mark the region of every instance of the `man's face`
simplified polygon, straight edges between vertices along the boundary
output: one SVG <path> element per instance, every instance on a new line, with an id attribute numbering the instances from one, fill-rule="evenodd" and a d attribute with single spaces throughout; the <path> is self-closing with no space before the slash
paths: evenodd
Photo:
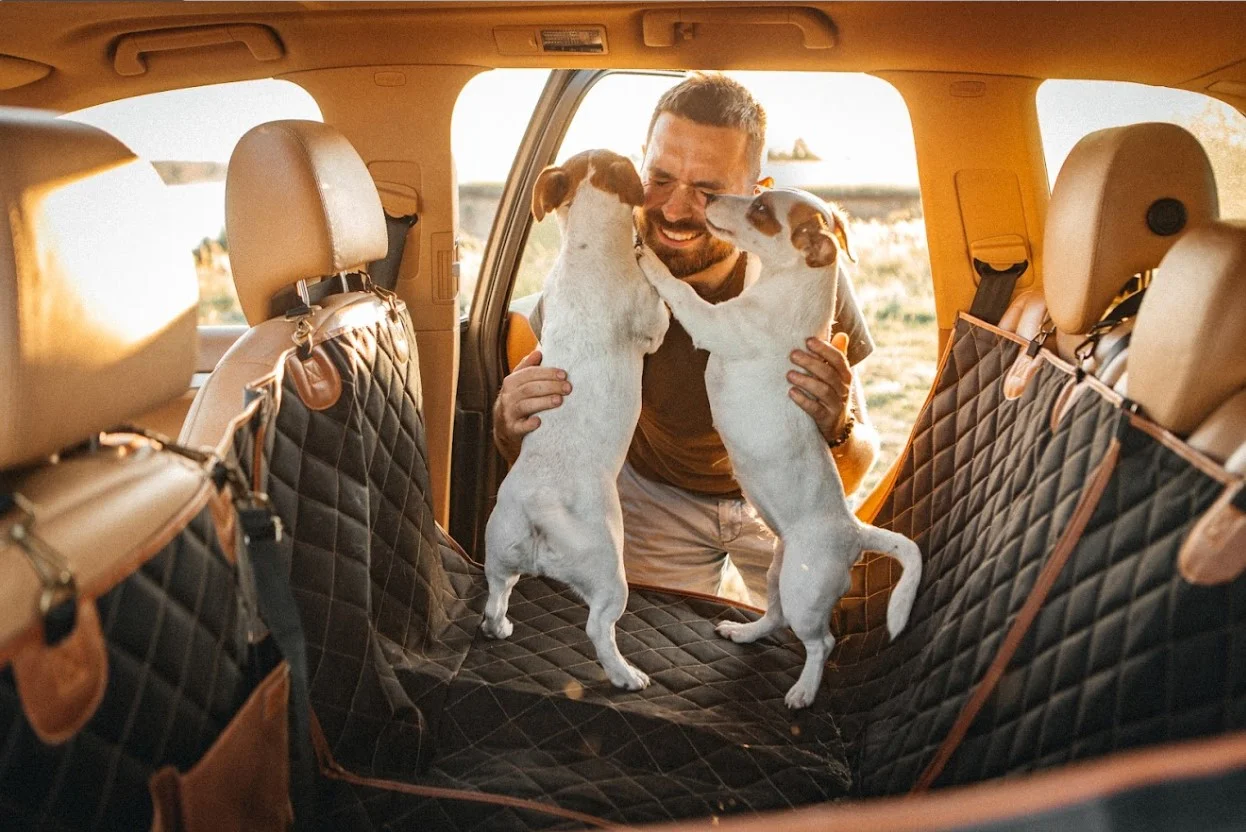
<path id="1" fill-rule="evenodd" d="M 641 173 L 645 194 L 639 222 L 642 240 L 652 249 L 676 277 L 687 277 L 724 260 L 736 251 L 733 246 L 712 236 L 705 226 L 705 195 L 719 193 L 752 194 L 753 185 L 748 157 L 748 136 L 743 130 L 703 125 L 670 113 L 662 113 L 655 123 L 646 150 Z"/>

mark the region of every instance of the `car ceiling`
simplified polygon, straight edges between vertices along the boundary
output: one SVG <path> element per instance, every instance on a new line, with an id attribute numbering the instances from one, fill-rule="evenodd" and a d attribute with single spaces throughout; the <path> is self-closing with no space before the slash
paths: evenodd
<path id="1" fill-rule="evenodd" d="M 1129 80 L 1207 91 L 1243 109 L 1246 103 L 1246 3 L 890 3 L 886 2 L 785 4 L 491 3 L 40 3 L 0 2 L 0 54 L 19 61 L 0 61 L 0 103 L 69 110 L 111 99 L 180 86 L 276 75 L 317 68 L 363 65 L 456 64 L 486 66 L 697 68 L 940 72 L 1037 77 Z M 119 38 L 138 31 L 223 24 L 257 23 L 273 29 L 285 52 L 279 59 L 258 63 L 241 47 L 179 50 L 150 56 L 146 73 L 125 78 L 114 71 L 113 58 Z M 832 48 L 806 48 L 796 26 L 698 22 L 691 38 L 666 46 L 645 45 L 644 15 L 682 9 L 701 15 L 725 8 L 736 14 L 750 8 L 771 12 L 795 9 L 828 17 L 837 41 Z M 609 52 L 604 55 L 500 54 L 499 27 L 603 25 Z M 16 85 L 29 63 L 46 64 L 51 70 L 33 82 Z"/>

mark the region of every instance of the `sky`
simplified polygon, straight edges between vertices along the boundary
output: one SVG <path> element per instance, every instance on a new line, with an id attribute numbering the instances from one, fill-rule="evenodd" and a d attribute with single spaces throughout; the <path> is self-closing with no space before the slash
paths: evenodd
<path id="1" fill-rule="evenodd" d="M 767 146 L 787 152 L 800 137 L 823 161 L 768 166 L 762 170 L 783 184 L 862 185 L 917 185 L 917 164 L 907 109 L 899 93 L 882 79 L 855 73 L 728 72 L 752 91 L 768 114 Z M 110 131 L 147 159 L 227 162 L 235 142 L 250 128 L 267 120 L 291 118 L 321 119 L 319 108 L 309 94 L 290 82 L 269 79 L 180 90 L 112 102 L 67 116 Z M 1086 133 L 1108 126 L 1153 120 L 1187 122 L 1214 100 L 1190 92 L 1111 82 L 1048 81 L 1040 87 L 1037 100 L 1040 124 L 1051 180 L 1074 143 Z M 459 183 L 504 181 L 547 74 L 546 70 L 494 70 L 472 78 L 459 97 L 452 124 L 452 143 Z M 662 92 L 680 79 L 668 74 L 619 73 L 604 77 L 585 97 L 560 151 L 559 159 L 591 147 L 609 148 L 639 160 L 652 107 Z M 179 186 L 172 189 L 184 215 L 182 224 L 189 246 L 218 233 L 223 222 L 223 182 Z M 1246 143 L 1246 117 L 1233 113 Z"/>

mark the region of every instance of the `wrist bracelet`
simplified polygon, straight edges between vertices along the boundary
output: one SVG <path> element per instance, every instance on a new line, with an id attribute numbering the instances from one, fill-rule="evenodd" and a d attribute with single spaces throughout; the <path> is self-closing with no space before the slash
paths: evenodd
<path id="1" fill-rule="evenodd" d="M 855 424 L 855 420 L 850 410 L 845 421 L 844 427 L 838 435 L 827 444 L 829 448 L 834 449 L 844 445 L 848 440 Z"/>

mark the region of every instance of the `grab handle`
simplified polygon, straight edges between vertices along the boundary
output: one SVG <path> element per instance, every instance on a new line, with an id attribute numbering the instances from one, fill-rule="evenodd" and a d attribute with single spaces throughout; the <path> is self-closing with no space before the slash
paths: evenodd
<path id="1" fill-rule="evenodd" d="M 285 56 L 284 49 L 274 30 L 260 24 L 225 24 L 160 30 L 127 35 L 118 40 L 114 57 L 114 69 L 121 76 L 135 76 L 145 74 L 148 68 L 143 56 L 151 53 L 239 43 L 244 44 L 257 61 L 273 61 Z"/>

